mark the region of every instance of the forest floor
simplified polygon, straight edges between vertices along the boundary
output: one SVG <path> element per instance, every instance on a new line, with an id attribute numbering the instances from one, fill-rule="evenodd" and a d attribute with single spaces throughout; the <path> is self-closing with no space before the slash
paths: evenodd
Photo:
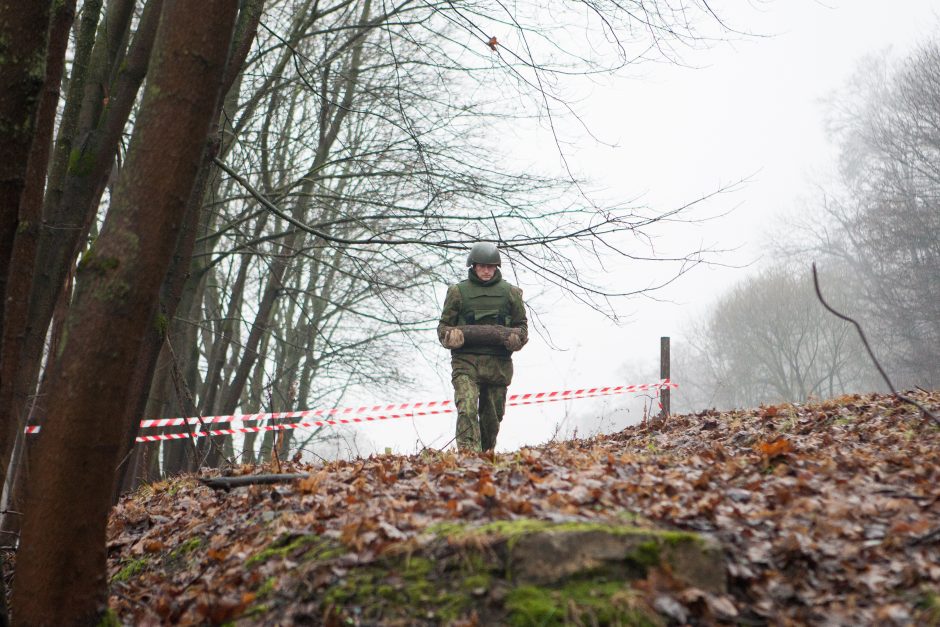
<path id="1" fill-rule="evenodd" d="M 108 536 L 112 610 L 124 624 L 359 624 L 550 625 L 555 624 L 940 625 L 940 428 L 911 405 L 884 395 L 852 395 L 824 401 L 675 416 L 655 429 L 637 425 L 611 435 L 560 442 L 493 456 L 434 452 L 310 465 L 288 464 L 276 470 L 309 475 L 291 482 L 214 491 L 191 476 L 147 486 L 122 500 L 112 513 Z M 938 411 L 940 392 L 908 394 Z M 272 468 L 240 467 L 232 475 L 272 472 Z"/>

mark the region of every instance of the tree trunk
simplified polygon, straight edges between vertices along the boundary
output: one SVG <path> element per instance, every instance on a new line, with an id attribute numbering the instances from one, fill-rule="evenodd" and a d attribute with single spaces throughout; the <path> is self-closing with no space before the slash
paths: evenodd
<path id="1" fill-rule="evenodd" d="M 5 409 L 18 419 L 25 413 L 24 401 L 34 392 L 41 367 L 47 330 L 55 312 L 69 292 L 68 285 L 76 253 L 97 208 L 100 190 L 96 196 L 94 190 L 102 188 L 149 59 L 153 36 L 159 15 L 145 9 L 131 55 L 124 64 L 111 95 L 111 105 L 107 117 L 107 132 L 100 146 L 97 163 L 89 171 L 76 160 L 69 160 L 77 154 L 70 150 L 71 142 L 67 127 L 72 126 L 72 132 L 76 132 L 85 80 L 85 63 L 92 54 L 91 45 L 101 2 L 87 2 L 83 9 L 83 16 L 69 90 L 49 178 L 48 190 L 43 201 L 43 221 L 46 226 L 40 233 L 36 258 L 43 261 L 33 274 L 28 303 L 28 319 L 22 342 L 21 356 L 13 379 L 12 403 Z M 62 196 L 57 189 L 57 176 L 64 176 L 66 166 L 58 163 L 63 160 L 73 166 L 68 168 L 70 185 Z M 44 414 L 40 406 L 36 415 L 41 424 Z M 150 0 L 148 9 L 160 4 L 160 0 Z M 67 205 L 68 211 L 62 210 L 56 199 Z M 85 103 L 100 110 L 100 103 Z M 76 228 L 76 224 L 84 224 L 83 228 Z M 104 75 L 106 70 L 102 69 L 98 73 Z"/>
<path id="2" fill-rule="evenodd" d="M 43 218 L 47 225 L 40 238 L 38 258 L 43 260 L 42 270 L 35 277 L 30 298 L 30 316 L 33 320 L 34 338 L 31 344 L 31 353 L 41 354 L 43 341 L 53 311 L 63 295 L 65 280 L 86 240 L 108 178 L 129 117 L 148 66 L 163 0 L 150 0 L 144 9 L 134 40 L 126 57 L 117 48 L 124 40 L 131 21 L 133 2 L 117 0 L 109 3 L 108 12 L 92 47 L 84 38 L 93 36 L 96 23 L 87 13 L 98 8 L 101 2 L 88 2 L 83 9 L 82 27 L 63 117 L 57 139 L 43 207 Z"/>
<path id="3" fill-rule="evenodd" d="M 49 26 L 53 2 L 37 0 L 25 3 L 15 0 L 3 0 L 0 4 L 0 51 L 4 57 L 0 68 L 0 128 L 0 220 L 0 295 L 4 295 L 9 274 L 13 242 L 18 226 L 18 218 L 21 198 L 26 182 L 27 163 L 32 145 L 45 75 Z M 0 320 L 3 319 L 3 303 L 0 303 Z"/>
<path id="4" fill-rule="evenodd" d="M 0 78 L 0 163 L 0 342 L 0 422 L 0 486 L 4 483 L 7 468 L 20 425 L 19 417 L 8 410 L 13 388 L 13 376 L 18 366 L 23 339 L 24 311 L 8 307 L 11 298 L 22 299 L 25 288 L 22 278 L 17 285 L 14 262 L 16 239 L 22 240 L 18 251 L 19 262 L 26 261 L 32 266 L 37 220 L 27 209 L 26 215 L 21 212 L 29 174 L 31 153 L 35 159 L 34 145 L 38 140 L 36 130 L 41 108 L 44 83 L 48 76 L 47 63 L 54 66 L 56 61 L 47 62 L 49 29 L 53 3 L 48 0 L 22 3 L 16 0 L 1 0 L 0 5 Z"/>
<path id="5" fill-rule="evenodd" d="M 261 398 L 265 374 L 265 360 L 257 360 L 250 382 L 245 390 L 245 405 L 259 408 L 263 407 Z M 245 434 L 240 459 L 242 464 L 254 464 L 261 458 L 255 454 L 255 447 L 258 437 L 258 432 L 250 432 Z M 265 336 L 260 347 L 260 353 L 265 354 L 267 350 L 269 336 Z"/>
<path id="6" fill-rule="evenodd" d="M 214 126 L 205 145 L 198 175 L 190 195 L 184 225 L 177 240 L 172 260 L 160 292 L 160 305 L 154 312 L 161 332 L 149 336 L 144 342 L 135 373 L 136 387 L 131 393 L 127 410 L 126 423 L 130 425 L 130 430 L 125 435 L 125 446 L 121 454 L 122 459 L 129 455 L 133 447 L 138 430 L 138 422 L 147 403 L 154 373 L 170 320 L 174 318 L 183 295 L 188 277 L 186 270 L 190 267 L 203 200 L 209 187 L 213 168 L 212 161 L 224 143 L 220 135 L 220 126 L 224 123 L 220 118 L 221 101 L 213 114 Z M 229 56 L 223 78 L 222 93 L 229 92 L 224 100 L 237 99 L 237 83 L 233 88 L 231 77 L 240 75 L 241 68 L 251 44 L 254 40 L 263 4 L 262 0 L 243 3 L 235 28 L 233 46 L 235 51 Z"/>
<path id="7" fill-rule="evenodd" d="M 20 624 L 86 625 L 97 622 L 107 609 L 107 584 L 105 532 L 118 453 L 128 426 L 114 417 L 126 417 L 130 384 L 126 373 L 132 372 L 145 334 L 155 332 L 152 318 L 204 152 L 205 143 L 215 111 L 237 11 L 237 0 L 206 0 L 200 3 L 166 0 L 150 76 L 128 152 L 128 158 L 100 236 L 79 271 L 78 289 L 68 320 L 68 333 L 59 358 L 52 366 L 48 414 L 57 418 L 46 422 L 37 446 L 37 456 L 44 461 L 35 474 L 35 487 L 28 496 L 13 599 L 14 614 Z"/>
<path id="8" fill-rule="evenodd" d="M 187 358 L 181 354 L 183 349 L 197 351 L 197 327 L 178 319 L 172 328 L 168 347 L 173 346 L 170 362 L 172 387 L 172 396 L 176 398 L 177 415 L 185 417 L 196 415 L 197 410 L 193 400 L 189 395 L 191 390 L 195 389 L 195 379 L 198 372 L 191 364 L 198 363 L 198 353 Z M 163 445 L 163 476 L 170 476 L 195 469 L 197 460 L 192 453 L 192 443 L 185 440 L 166 440 Z M 197 281 L 188 281 L 185 286 L 180 306 L 184 318 L 196 319 L 204 287 L 204 283 Z M 165 433 L 188 433 L 192 427 L 184 425 L 166 428 Z M 188 362 L 189 366 L 183 371 Z"/>

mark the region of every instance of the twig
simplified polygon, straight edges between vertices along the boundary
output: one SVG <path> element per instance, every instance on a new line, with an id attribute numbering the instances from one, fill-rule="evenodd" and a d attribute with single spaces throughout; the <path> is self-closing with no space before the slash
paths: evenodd
<path id="1" fill-rule="evenodd" d="M 812 266 L 813 281 L 816 293 L 819 300 L 824 307 L 831 313 L 837 317 L 853 324 L 857 331 L 869 356 L 888 387 L 896 398 L 916 406 L 926 416 L 940 424 L 940 418 L 917 401 L 899 393 L 875 356 L 871 348 L 864 332 L 862 328 L 858 322 L 852 318 L 837 311 L 827 303 L 821 293 L 815 261 Z"/>
<path id="2" fill-rule="evenodd" d="M 940 540 L 940 528 L 937 528 L 920 536 L 918 536 L 908 541 L 908 545 L 910 546 L 930 543 L 937 540 Z"/>
<path id="3" fill-rule="evenodd" d="M 469 426 L 457 434 L 441 447 L 438 449 L 428 446 L 423 448 L 422 451 L 428 451 L 443 452 L 447 447 L 461 436 L 465 435 L 470 429 L 471 431 L 472 426 Z"/>
<path id="4" fill-rule="evenodd" d="M 278 449 L 282 446 L 284 431 L 279 431 L 275 437 L 274 444 L 272 448 L 272 453 L 276 466 L 278 474 L 282 473 L 282 469 L 281 464 L 279 457 L 279 453 Z"/>
<path id="5" fill-rule="evenodd" d="M 268 485 L 288 482 L 307 478 L 311 475 L 307 473 L 291 473 L 286 474 L 247 475 L 228 477 L 219 477 L 199 478 L 199 481 L 208 487 L 218 490 L 229 490 L 236 487 L 241 487 L 251 485 Z"/>

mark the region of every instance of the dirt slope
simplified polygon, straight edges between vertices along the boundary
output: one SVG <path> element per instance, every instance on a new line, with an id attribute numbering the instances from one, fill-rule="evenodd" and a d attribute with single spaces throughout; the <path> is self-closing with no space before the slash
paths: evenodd
<path id="1" fill-rule="evenodd" d="M 244 624 L 737 624 L 940 625 L 940 429 L 912 407 L 889 397 L 869 395 L 735 412 L 675 416 L 655 432 L 636 426 L 613 435 L 559 443 L 497 456 L 470 456 L 433 452 L 407 457 L 389 456 L 280 470 L 309 473 L 308 478 L 288 483 L 215 491 L 188 477 L 148 487 L 121 502 L 112 514 L 109 535 L 113 611 L 127 624 L 239 623 Z M 937 409 L 940 393 L 916 392 L 913 396 Z M 272 469 L 238 468 L 235 475 Z"/>

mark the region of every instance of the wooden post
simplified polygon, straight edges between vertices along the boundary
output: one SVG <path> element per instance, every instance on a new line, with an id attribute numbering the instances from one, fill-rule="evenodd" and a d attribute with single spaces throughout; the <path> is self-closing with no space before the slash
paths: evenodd
<path id="1" fill-rule="evenodd" d="M 660 373 L 661 379 L 670 379 L 670 337 L 661 337 L 661 344 L 660 348 L 661 356 L 661 360 Z M 670 410 L 670 388 L 665 388 L 660 391 L 660 398 L 662 405 L 661 419 L 664 420 L 669 416 Z"/>

